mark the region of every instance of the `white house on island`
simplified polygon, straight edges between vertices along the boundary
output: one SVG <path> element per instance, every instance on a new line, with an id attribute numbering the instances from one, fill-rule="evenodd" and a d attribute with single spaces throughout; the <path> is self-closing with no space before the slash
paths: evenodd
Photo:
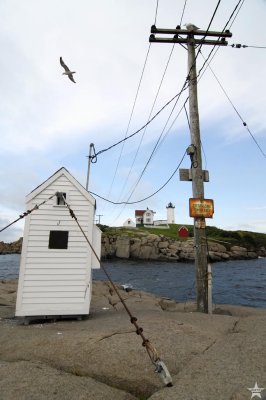
<path id="1" fill-rule="evenodd" d="M 135 214 L 136 226 L 145 225 L 153 225 L 154 221 L 154 215 L 157 213 L 152 210 L 150 210 L 147 206 L 147 209 L 145 210 L 135 210 Z"/>
<path id="2" fill-rule="evenodd" d="M 101 268 L 98 262 L 81 232 L 75 220 L 70 216 L 69 211 L 64 201 L 59 195 L 56 195 L 39 208 L 35 210 L 26 218 L 24 232 L 15 315 L 19 317 L 62 316 L 80 316 L 89 314 L 91 297 L 92 277 L 91 268 Z M 101 249 L 101 232 L 94 222 L 96 201 L 86 190 L 65 168 L 61 168 L 48 179 L 30 193 L 26 198 L 27 209 L 31 209 L 57 192 L 63 193 L 66 201 L 74 212 L 81 226 L 99 257 Z"/>

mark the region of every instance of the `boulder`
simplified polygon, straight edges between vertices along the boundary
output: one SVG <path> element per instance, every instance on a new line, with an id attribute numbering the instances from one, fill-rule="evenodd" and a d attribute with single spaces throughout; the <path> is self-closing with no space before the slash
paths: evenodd
<path id="1" fill-rule="evenodd" d="M 210 241 L 209 243 L 208 241 L 208 246 L 211 251 L 219 253 L 223 253 L 227 251 L 225 246 L 219 243 L 214 243 Z"/>
<path id="2" fill-rule="evenodd" d="M 162 241 L 158 243 L 158 245 L 159 249 L 168 248 L 169 244 L 169 242 L 167 241 Z"/>
<path id="3" fill-rule="evenodd" d="M 159 252 L 157 248 L 153 246 L 145 245 L 140 247 L 139 258 L 146 260 L 151 260 L 158 259 Z"/>
<path id="4" fill-rule="evenodd" d="M 248 251 L 247 256 L 248 254 L 248 258 L 253 259 L 259 258 L 258 257 L 257 253 L 252 251 Z"/>
<path id="5" fill-rule="evenodd" d="M 130 240 L 128 236 L 120 236 L 122 237 L 118 237 L 116 243 L 116 257 L 121 258 L 129 258 L 130 254 Z"/>
<path id="6" fill-rule="evenodd" d="M 221 261 L 222 257 L 221 259 L 220 253 L 215 252 L 213 251 L 209 251 L 208 254 L 211 261 Z"/>

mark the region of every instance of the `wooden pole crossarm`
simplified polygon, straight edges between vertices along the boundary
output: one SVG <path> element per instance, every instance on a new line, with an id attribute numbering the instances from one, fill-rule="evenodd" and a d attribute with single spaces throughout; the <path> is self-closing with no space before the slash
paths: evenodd
<path id="1" fill-rule="evenodd" d="M 182 44 L 180 43 L 186 44 L 190 41 L 189 37 L 187 38 L 174 38 L 176 37 L 171 38 L 167 38 L 155 37 L 156 36 L 152 34 L 151 36 L 150 34 L 149 41 L 151 43 L 155 42 L 158 43 L 177 43 Z M 214 45 L 225 46 L 229 45 L 228 44 L 228 42 L 224 40 L 211 40 L 201 39 L 203 40 L 198 39 L 194 39 L 194 44 Z"/>
<path id="2" fill-rule="evenodd" d="M 224 32 L 211 31 L 197 30 L 189 31 L 185 29 L 170 29 L 158 28 L 157 29 L 155 25 L 152 25 L 151 29 L 151 33 L 154 34 L 158 34 L 156 33 L 163 34 L 171 34 L 176 35 L 174 34 L 183 35 L 189 35 L 193 34 L 195 36 L 202 36 L 206 37 L 209 36 L 213 36 L 225 38 L 228 37 L 232 37 L 232 33 L 228 30 Z"/>

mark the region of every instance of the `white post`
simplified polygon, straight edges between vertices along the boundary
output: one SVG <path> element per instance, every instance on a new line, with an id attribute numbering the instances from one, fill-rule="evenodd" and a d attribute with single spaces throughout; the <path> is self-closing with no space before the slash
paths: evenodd
<path id="1" fill-rule="evenodd" d="M 208 314 L 212 314 L 212 268 L 210 263 L 208 263 L 208 270 L 207 274 L 208 284 Z"/>

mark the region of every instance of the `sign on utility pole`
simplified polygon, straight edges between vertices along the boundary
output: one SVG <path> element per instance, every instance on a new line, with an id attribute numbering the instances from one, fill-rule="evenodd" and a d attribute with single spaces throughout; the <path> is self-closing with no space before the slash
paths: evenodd
<path id="1" fill-rule="evenodd" d="M 192 181 L 192 191 L 194 199 L 204 200 L 204 181 L 206 181 L 206 171 L 202 171 L 201 143 L 197 93 L 197 78 L 195 49 L 196 45 L 212 45 L 225 46 L 228 44 L 225 40 L 226 37 L 230 37 L 233 35 L 228 31 L 223 32 L 203 31 L 198 29 L 192 30 L 182 30 L 178 25 L 176 29 L 158 29 L 154 24 L 151 28 L 150 42 L 187 44 L 188 54 L 188 74 L 187 79 L 189 87 L 189 112 L 191 145 L 188 147 L 187 152 L 191 159 L 191 169 L 187 175 L 188 179 Z M 197 307 L 198 311 L 208 312 L 208 275 L 207 244 L 205 228 L 205 215 L 194 217 L 194 235 L 195 257 L 197 292 Z M 157 37 L 156 34 L 165 34 L 169 37 Z M 215 41 L 207 37 L 216 37 Z M 183 173 L 183 180 L 186 180 Z M 168 36 L 173 34 L 173 38 Z"/>

